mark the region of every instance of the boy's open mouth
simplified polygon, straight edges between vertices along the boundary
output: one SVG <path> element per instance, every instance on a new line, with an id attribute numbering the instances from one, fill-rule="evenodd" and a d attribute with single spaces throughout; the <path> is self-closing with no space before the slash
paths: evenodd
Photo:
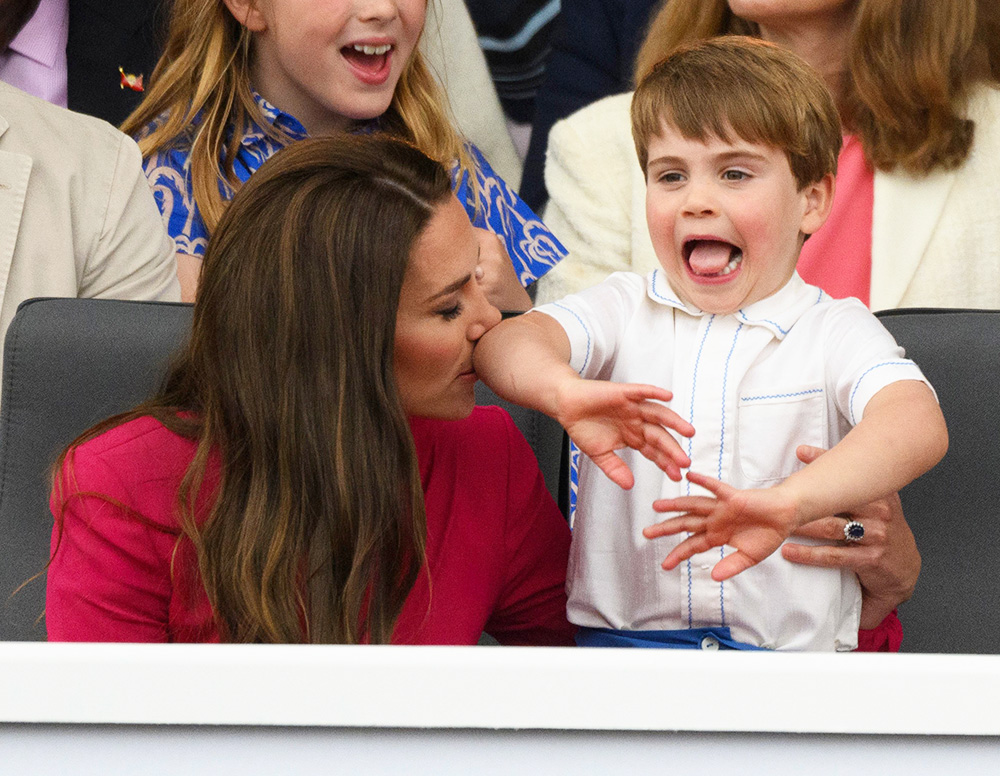
<path id="1" fill-rule="evenodd" d="M 381 72 L 385 67 L 387 58 L 393 47 L 389 44 L 373 45 L 354 44 L 350 46 L 346 46 L 341 49 L 342 55 L 353 65 L 361 71 L 375 74 Z"/>
<path id="2" fill-rule="evenodd" d="M 742 250 L 730 243 L 721 240 L 709 239 L 693 239 L 684 242 L 682 250 L 684 259 L 693 274 L 706 277 L 720 277 L 730 274 L 739 267 L 743 257 Z"/>

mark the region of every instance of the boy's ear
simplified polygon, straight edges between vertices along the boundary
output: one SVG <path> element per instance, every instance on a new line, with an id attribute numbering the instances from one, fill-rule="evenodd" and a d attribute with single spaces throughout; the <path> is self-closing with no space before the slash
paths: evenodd
<path id="1" fill-rule="evenodd" d="M 802 191 L 805 201 L 805 210 L 800 227 L 801 233 L 809 235 L 817 231 L 826 221 L 832 208 L 835 189 L 835 177 L 832 173 L 828 173 L 819 181 L 806 185 Z"/>
<path id="2" fill-rule="evenodd" d="M 222 0 L 236 21 L 252 32 L 263 32 L 267 27 L 265 18 L 259 9 L 257 0 Z"/>

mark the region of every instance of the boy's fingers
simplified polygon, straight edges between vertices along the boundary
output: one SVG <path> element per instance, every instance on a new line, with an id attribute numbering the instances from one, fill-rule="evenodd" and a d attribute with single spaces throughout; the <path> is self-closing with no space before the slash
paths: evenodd
<path id="1" fill-rule="evenodd" d="M 652 507 L 657 512 L 686 512 L 707 517 L 717 503 L 716 499 L 700 496 L 685 496 L 676 498 L 654 500 Z"/>
<path id="2" fill-rule="evenodd" d="M 822 448 L 809 445 L 799 445 L 796 449 L 796 454 L 800 461 L 807 465 L 811 463 L 821 456 L 826 450 Z"/>
<path id="3" fill-rule="evenodd" d="M 681 468 L 686 468 L 692 462 L 673 436 L 659 425 L 648 425 L 643 432 L 648 443 L 655 446 L 665 454 Z"/>
<path id="4" fill-rule="evenodd" d="M 634 484 L 634 477 L 631 471 L 627 465 L 619 456 L 612 452 L 606 453 L 590 458 L 604 473 L 613 482 L 623 489 L 628 490 L 632 488 Z"/>
<path id="5" fill-rule="evenodd" d="M 623 395 L 627 398 L 634 401 L 648 399 L 668 402 L 673 399 L 673 395 L 670 391 L 660 387 L 646 384 L 628 384 L 623 386 Z"/>
<path id="6" fill-rule="evenodd" d="M 689 471 L 686 476 L 690 482 L 704 488 L 717 497 L 722 498 L 733 492 L 735 489 L 716 479 L 693 471 Z"/>
<path id="7" fill-rule="evenodd" d="M 742 572 L 756 564 L 756 562 L 747 555 L 738 550 L 727 556 L 717 563 L 714 567 L 711 574 L 713 580 L 719 582 L 724 581 Z"/>
<path id="8" fill-rule="evenodd" d="M 705 518 L 690 514 L 684 514 L 644 528 L 642 534 L 648 538 L 655 538 L 683 533 L 687 533 L 704 538 Z"/>
<path id="9" fill-rule="evenodd" d="M 675 412 L 664 405 L 653 402 L 645 402 L 640 409 L 640 416 L 647 422 L 672 429 L 681 435 L 687 437 L 694 436 L 694 427 Z"/>
<path id="10" fill-rule="evenodd" d="M 691 532 L 700 531 L 704 525 L 704 519 L 690 514 L 684 514 L 644 528 L 641 533 L 647 538 L 657 538 L 685 532 Z"/>
<path id="11" fill-rule="evenodd" d="M 661 565 L 664 570 L 670 571 L 677 567 L 680 563 L 685 561 L 695 555 L 711 549 L 711 544 L 705 539 L 703 534 L 697 534 L 686 539 L 671 551 Z"/>
<path id="12" fill-rule="evenodd" d="M 681 481 L 682 477 L 680 468 L 672 456 L 662 449 L 658 444 L 648 443 L 636 451 L 651 461 L 660 469 L 672 480 L 676 482 Z"/>

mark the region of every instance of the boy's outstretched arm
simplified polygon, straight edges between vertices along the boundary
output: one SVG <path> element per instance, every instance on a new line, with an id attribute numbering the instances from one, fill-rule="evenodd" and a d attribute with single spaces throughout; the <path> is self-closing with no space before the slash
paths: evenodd
<path id="1" fill-rule="evenodd" d="M 722 581 L 756 564 L 772 553 L 796 528 L 820 517 L 853 509 L 895 492 L 934 466 L 945 454 L 948 444 L 946 423 L 929 387 L 916 380 L 893 382 L 874 395 L 867 405 L 861 422 L 827 453 L 773 488 L 740 491 L 703 475 L 688 473 L 689 480 L 708 489 L 713 496 L 664 499 L 653 503 L 656 511 L 685 513 L 643 530 L 648 539 L 687 531 L 692 534 L 669 554 L 663 564 L 668 570 L 697 553 L 725 544 L 739 550 L 720 561 L 713 570 L 713 580 Z"/>
<path id="2" fill-rule="evenodd" d="M 634 484 L 633 474 L 615 451 L 627 447 L 633 448 L 652 461 L 675 481 L 680 479 L 680 469 L 690 465 L 690 460 L 666 429 L 671 429 L 684 436 L 692 436 L 693 427 L 660 402 L 670 401 L 672 395 L 668 390 L 654 386 L 582 379 L 570 365 L 570 343 L 561 325 L 548 315 L 532 313 L 503 321 L 481 337 L 474 350 L 474 364 L 478 376 L 500 396 L 523 406 L 538 410 L 557 419 L 577 445 L 613 482 L 626 489 Z"/>

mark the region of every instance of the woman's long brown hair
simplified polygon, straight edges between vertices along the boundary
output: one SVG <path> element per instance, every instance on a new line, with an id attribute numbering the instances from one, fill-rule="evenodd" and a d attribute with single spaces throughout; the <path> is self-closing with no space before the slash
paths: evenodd
<path id="1" fill-rule="evenodd" d="M 409 144 L 381 135 L 304 140 L 283 150 L 267 161 L 238 193 L 224 215 L 206 253 L 190 342 L 157 398 L 82 435 L 60 459 L 60 467 L 79 443 L 112 426 L 142 415 L 152 415 L 173 431 L 197 439 L 197 451 L 184 477 L 177 500 L 178 522 L 195 549 L 200 573 L 224 640 L 239 642 L 388 643 L 401 608 L 423 564 L 426 531 L 422 492 L 411 432 L 395 386 L 393 350 L 398 299 L 411 248 L 438 206 L 451 194 L 446 170 Z M 216 460 L 222 472 L 208 516 L 196 516 L 195 503 Z"/>
<path id="2" fill-rule="evenodd" d="M 1000 25 L 997 0 L 856 0 L 847 58 L 847 78 L 839 105 L 844 126 L 859 136 L 867 159 L 877 169 L 888 171 L 898 168 L 916 175 L 959 166 L 969 154 L 974 136 L 974 120 L 967 115 L 971 87 L 978 82 L 1000 82 Z M 758 26 L 731 13 L 726 0 L 668 0 L 654 16 L 636 59 L 635 77 L 638 82 L 661 60 L 682 43 L 723 34 L 760 35 Z"/>

